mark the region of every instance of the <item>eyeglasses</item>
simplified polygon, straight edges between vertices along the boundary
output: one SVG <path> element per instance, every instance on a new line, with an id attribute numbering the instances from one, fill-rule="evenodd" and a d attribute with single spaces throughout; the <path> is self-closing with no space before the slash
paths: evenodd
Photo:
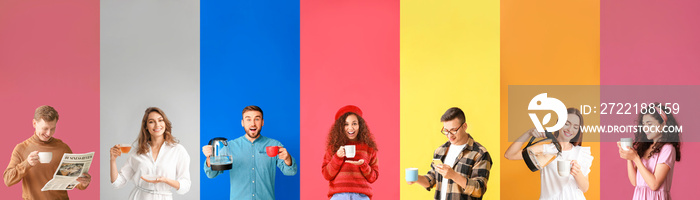
<path id="1" fill-rule="evenodd" d="M 440 132 L 445 135 L 446 135 L 450 134 L 455 135 L 464 124 L 464 122 L 461 126 L 454 130 L 448 130 L 443 127 Z"/>

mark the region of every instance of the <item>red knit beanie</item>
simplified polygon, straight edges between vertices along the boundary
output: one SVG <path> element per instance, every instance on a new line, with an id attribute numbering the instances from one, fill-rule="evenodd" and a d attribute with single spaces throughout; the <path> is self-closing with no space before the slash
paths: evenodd
<path id="1" fill-rule="evenodd" d="M 346 105 L 338 110 L 335 116 L 335 120 L 337 120 L 344 114 L 348 112 L 352 112 L 362 117 L 362 112 L 360 108 L 356 106 L 352 105 Z"/>

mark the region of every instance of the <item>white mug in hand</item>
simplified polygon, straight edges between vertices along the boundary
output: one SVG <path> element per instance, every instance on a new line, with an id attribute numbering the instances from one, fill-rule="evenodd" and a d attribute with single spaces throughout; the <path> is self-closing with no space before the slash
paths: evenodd
<path id="1" fill-rule="evenodd" d="M 39 159 L 40 163 L 49 163 L 52 159 L 52 154 L 53 156 L 52 152 L 38 152 Z"/>
<path id="2" fill-rule="evenodd" d="M 344 146 L 346 157 L 349 158 L 354 158 L 356 153 L 356 146 L 354 145 L 346 145 Z"/>
<path id="3" fill-rule="evenodd" d="M 569 173 L 570 175 L 571 167 L 571 161 L 565 160 L 559 160 L 561 161 L 557 161 L 558 174 L 561 176 L 567 176 Z"/>
<path id="4" fill-rule="evenodd" d="M 620 143 L 621 147 L 625 150 L 630 150 L 632 148 L 633 140 L 632 138 L 621 138 Z"/>

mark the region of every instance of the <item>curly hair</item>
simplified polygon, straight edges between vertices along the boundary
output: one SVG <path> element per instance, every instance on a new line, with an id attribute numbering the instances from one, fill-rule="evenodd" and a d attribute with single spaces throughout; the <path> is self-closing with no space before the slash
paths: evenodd
<path id="1" fill-rule="evenodd" d="M 677 129 L 672 132 L 668 131 L 661 132 L 661 137 L 655 144 L 653 140 L 648 139 L 644 131 L 640 128 L 635 134 L 634 144 L 633 147 L 641 159 L 645 157 L 644 153 L 650 148 L 653 148 L 649 155 L 653 155 L 659 153 L 665 144 L 670 144 L 674 147 L 676 152 L 676 156 L 675 160 L 680 162 L 681 156 L 681 152 L 680 150 L 681 146 L 680 137 L 680 133 Z M 658 112 L 652 112 L 654 113 L 639 114 L 637 119 L 637 123 L 639 126 L 643 126 L 643 117 L 646 115 L 651 115 L 655 119 L 661 124 L 665 122 L 662 117 Z M 668 113 L 667 116 L 666 126 L 677 126 L 679 125 L 676 120 L 672 113 Z M 658 109 L 657 111 L 665 112 L 668 108 L 657 102 L 650 105 L 647 109 Z"/>
<path id="2" fill-rule="evenodd" d="M 178 143 L 178 141 L 172 134 L 172 125 L 170 121 L 163 111 L 156 107 L 150 107 L 145 110 L 140 131 L 137 141 L 138 143 L 137 150 L 137 154 L 145 154 L 149 151 L 148 146 L 151 141 L 152 141 L 150 132 L 149 132 L 147 127 L 148 117 L 149 113 L 156 112 L 162 116 L 165 123 L 165 130 L 163 134 L 164 139 L 166 144 L 173 145 Z"/>
<path id="3" fill-rule="evenodd" d="M 350 140 L 346 135 L 344 130 L 345 122 L 348 116 L 353 115 L 358 118 L 359 126 L 359 131 L 356 139 L 361 143 L 367 144 L 368 146 L 376 151 L 378 150 L 374 138 L 369 129 L 364 119 L 360 116 L 352 112 L 347 112 L 338 118 L 334 123 L 329 132 L 327 139 L 327 148 L 329 151 L 333 151 L 337 150 L 340 146 L 346 145 Z"/>

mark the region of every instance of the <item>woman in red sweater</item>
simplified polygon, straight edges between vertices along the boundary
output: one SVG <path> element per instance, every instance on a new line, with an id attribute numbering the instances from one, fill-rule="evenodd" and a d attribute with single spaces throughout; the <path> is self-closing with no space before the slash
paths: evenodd
<path id="1" fill-rule="evenodd" d="M 358 107 L 351 105 L 347 105 L 338 110 L 335 117 L 335 122 L 331 128 L 328 135 L 326 151 L 322 168 L 322 173 L 325 179 L 329 181 L 329 190 L 328 195 L 331 200 L 369 200 L 372 196 L 372 189 L 370 183 L 375 182 L 378 176 L 377 149 L 375 141 L 366 123 L 362 117 L 362 111 Z"/>

